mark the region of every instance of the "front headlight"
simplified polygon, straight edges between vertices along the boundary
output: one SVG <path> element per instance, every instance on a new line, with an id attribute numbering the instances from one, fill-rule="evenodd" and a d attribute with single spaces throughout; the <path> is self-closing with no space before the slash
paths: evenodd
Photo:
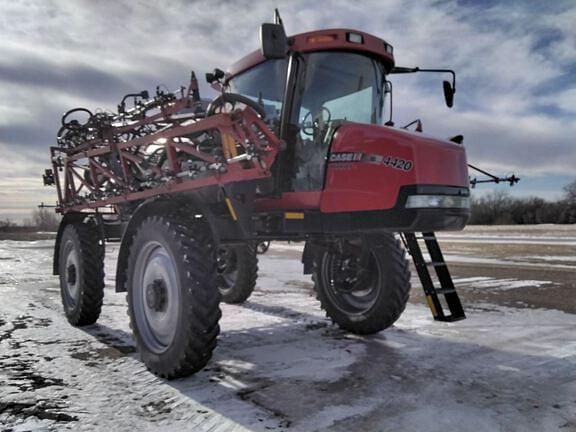
<path id="1" fill-rule="evenodd" d="M 470 207 L 469 197 L 461 196 L 439 195 L 412 195 L 407 198 L 405 208 L 457 208 L 466 209 Z"/>

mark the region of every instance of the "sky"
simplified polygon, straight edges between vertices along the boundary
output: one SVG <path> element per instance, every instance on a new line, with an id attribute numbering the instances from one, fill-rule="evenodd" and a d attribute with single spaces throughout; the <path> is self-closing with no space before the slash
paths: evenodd
<path id="1" fill-rule="evenodd" d="M 576 1 L 373 0 L 184 1 L 124 0 L 0 0 L 0 219 L 23 220 L 39 202 L 55 203 L 56 189 L 42 186 L 41 174 L 49 165 L 49 146 L 54 144 L 62 113 L 75 106 L 114 109 L 125 93 L 147 89 L 153 92 L 158 83 L 173 89 L 188 84 L 191 69 L 201 77 L 216 66 L 222 69 L 259 47 L 258 30 L 261 23 L 271 21 L 274 8 L 279 7 L 288 35 L 323 28 L 353 28 L 377 35 L 393 45 L 397 66 L 453 69 L 458 73 L 454 109 L 448 109 L 443 102 L 441 82 L 444 77 L 431 74 L 394 75 L 394 121 L 400 126 L 421 118 L 425 133 L 441 137 L 463 134 L 469 162 L 499 174 L 514 173 L 523 179 L 516 187 L 496 186 L 517 196 L 538 196 L 552 200 L 562 197 L 562 187 L 576 178 Z M 491 186 L 477 186 L 475 195 L 496 189 Z M 208 97 L 207 85 L 200 79 L 203 96 Z"/>

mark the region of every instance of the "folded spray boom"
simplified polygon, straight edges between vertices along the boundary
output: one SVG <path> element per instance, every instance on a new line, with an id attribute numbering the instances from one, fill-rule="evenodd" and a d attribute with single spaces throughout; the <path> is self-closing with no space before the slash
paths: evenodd
<path id="1" fill-rule="evenodd" d="M 190 85 L 174 93 L 158 90 L 152 99 L 146 91 L 125 95 L 119 104 L 117 113 L 93 112 L 86 108 L 75 108 L 64 114 L 57 138 L 58 146 L 51 147 L 53 169 L 44 171 L 44 184 L 57 186 L 59 202 L 58 210 L 64 212 L 103 207 L 124 202 L 140 200 L 163 193 L 180 192 L 232 181 L 241 181 L 269 177 L 269 169 L 274 160 L 279 141 L 264 121 L 265 114 L 257 103 L 238 95 L 226 94 L 214 100 L 210 105 L 200 99 L 196 77 L 192 72 Z M 125 102 L 133 98 L 134 106 L 128 110 Z M 79 116 L 87 118 L 83 121 L 77 120 Z"/>

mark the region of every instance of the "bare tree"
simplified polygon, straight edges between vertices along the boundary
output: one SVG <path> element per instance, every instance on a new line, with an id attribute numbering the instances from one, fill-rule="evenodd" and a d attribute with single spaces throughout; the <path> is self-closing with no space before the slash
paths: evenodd
<path id="1" fill-rule="evenodd" d="M 1 220 L 0 221 L 0 230 L 6 230 L 14 227 L 17 225 L 8 218 L 6 218 Z"/>
<path id="2" fill-rule="evenodd" d="M 46 208 L 38 208 L 32 211 L 32 223 L 38 230 L 43 231 L 57 231 L 59 224 L 59 218 L 54 211 Z"/>
<path id="3" fill-rule="evenodd" d="M 576 180 L 575 180 L 563 187 L 564 191 L 566 200 L 571 203 L 576 203 Z"/>

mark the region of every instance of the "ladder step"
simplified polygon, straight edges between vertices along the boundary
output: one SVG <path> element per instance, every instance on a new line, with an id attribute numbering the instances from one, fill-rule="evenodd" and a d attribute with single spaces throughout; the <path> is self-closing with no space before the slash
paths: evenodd
<path id="1" fill-rule="evenodd" d="M 443 261 L 429 261 L 425 263 L 427 265 L 435 267 L 441 267 L 446 266 L 446 263 Z"/>
<path id="2" fill-rule="evenodd" d="M 439 294 L 447 294 L 456 291 L 455 287 L 449 287 L 437 286 L 434 282 L 432 285 L 428 287 L 429 289 L 428 288 L 429 293 L 434 294 L 434 293 Z"/>
<path id="3" fill-rule="evenodd" d="M 437 321 L 448 322 L 453 322 L 462 320 L 466 319 L 466 318 L 465 314 L 460 315 L 456 315 L 452 314 L 452 315 L 441 317 L 435 317 L 433 318 Z"/>
<path id="4" fill-rule="evenodd" d="M 452 288 L 436 288 L 435 291 L 436 294 L 441 294 L 445 295 L 447 294 L 456 293 L 456 290 Z"/>
<path id="5" fill-rule="evenodd" d="M 457 292 L 455 289 L 451 288 L 437 288 L 435 287 L 432 289 L 425 290 L 425 294 L 428 295 L 434 296 L 434 295 L 438 296 L 439 295 L 446 295 L 453 294 Z"/>

